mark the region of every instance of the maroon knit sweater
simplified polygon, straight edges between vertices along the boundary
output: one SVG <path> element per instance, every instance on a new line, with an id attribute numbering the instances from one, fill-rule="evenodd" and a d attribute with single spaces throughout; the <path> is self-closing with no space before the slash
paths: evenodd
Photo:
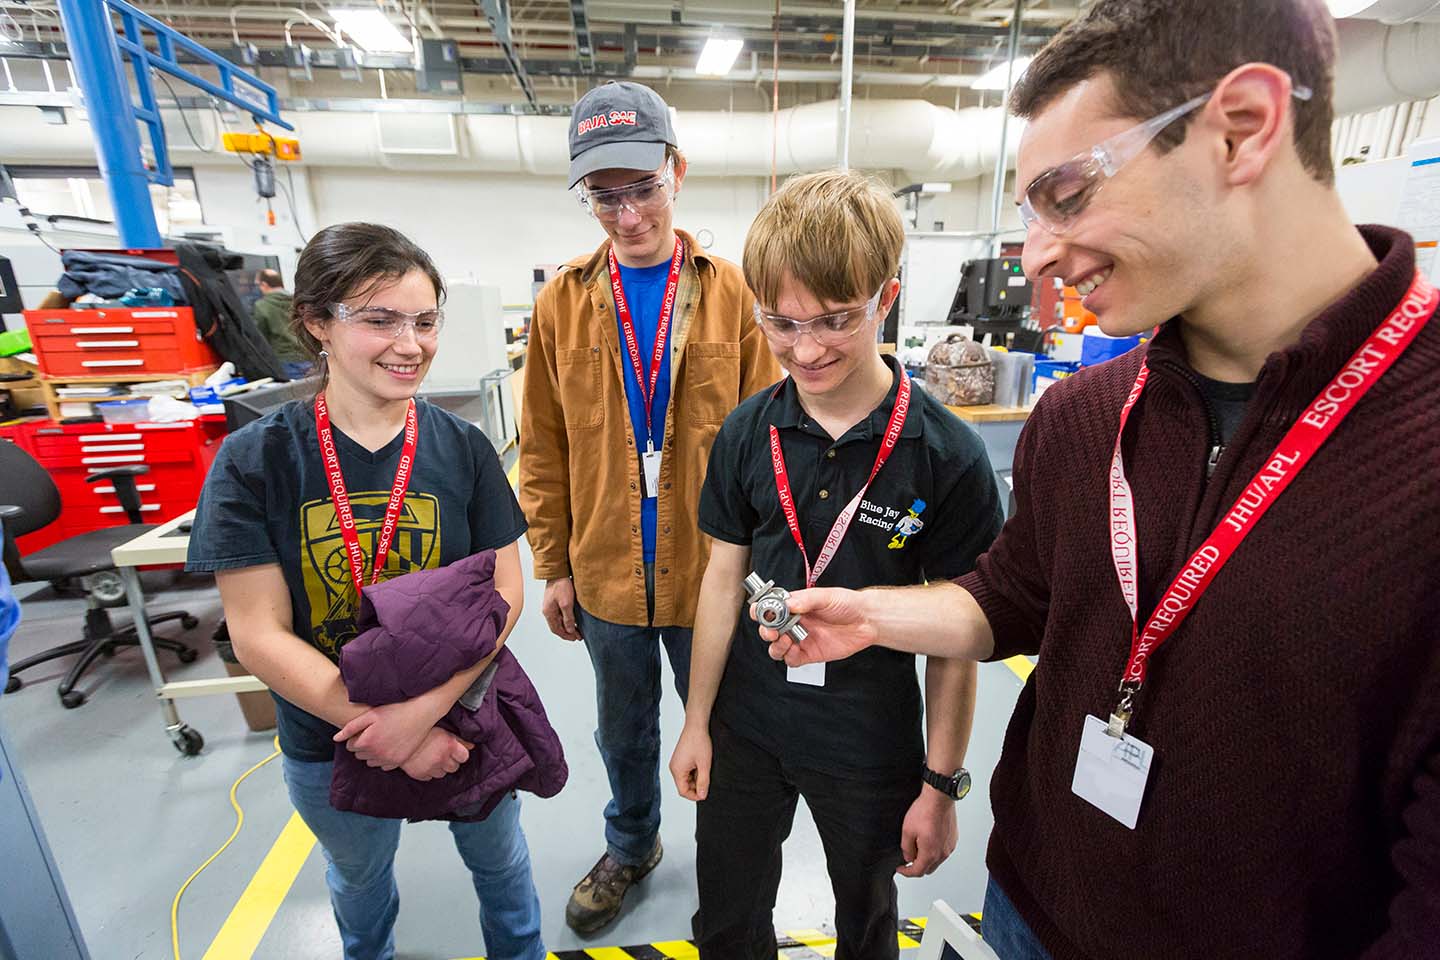
<path id="1" fill-rule="evenodd" d="M 1084 716 L 1109 717 L 1129 650 L 1130 624 L 1108 549 L 1106 476 L 1121 407 L 1139 369 L 1140 351 L 1069 378 L 1048 391 L 1024 429 L 1015 458 L 1016 514 L 974 572 L 958 581 L 975 595 L 995 631 L 995 658 L 1038 653 L 1038 666 L 1020 695 L 991 785 L 995 824 L 988 855 L 989 870 L 1056 960 L 1440 958 L 1440 470 L 1440 320 L 1437 316 L 1355 409 L 1240 547 L 1176 635 L 1154 656 L 1131 731 L 1157 751 L 1137 829 L 1131 831 L 1070 792 Z M 1143 616 L 1304 408 L 1403 296 L 1414 274 L 1414 247 L 1404 233 L 1370 226 L 1361 230 L 1381 266 L 1306 328 L 1298 345 L 1266 360 L 1248 411 L 1207 486 L 1204 475 L 1210 425 L 1173 322 L 1148 347 L 1152 377 L 1127 429 L 1124 455 L 1135 495 L 1140 545 L 1140 608 Z"/>

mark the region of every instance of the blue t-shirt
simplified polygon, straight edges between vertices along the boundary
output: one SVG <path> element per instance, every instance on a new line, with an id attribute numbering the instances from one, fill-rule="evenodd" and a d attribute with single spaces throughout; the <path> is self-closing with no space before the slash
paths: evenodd
<path id="1" fill-rule="evenodd" d="M 358 603 L 319 448 L 312 403 L 296 400 L 228 436 L 206 478 L 192 526 L 187 563 L 188 571 L 217 571 L 279 563 L 290 594 L 293 632 L 335 662 L 341 647 L 358 633 L 354 621 Z M 418 436 L 414 468 L 381 579 L 444 566 L 474 553 L 506 546 L 522 536 L 527 526 L 492 444 L 477 427 L 421 399 L 417 404 Z M 336 447 L 366 562 L 365 583 L 403 445 L 403 432 L 379 450 L 370 451 L 334 427 Z M 334 726 L 276 695 L 280 747 L 287 757 L 303 761 L 325 761 L 334 757 Z"/>
<path id="2" fill-rule="evenodd" d="M 654 354 L 660 312 L 672 262 L 668 259 L 652 267 L 632 268 L 620 265 L 621 282 L 639 342 L 641 360 L 648 388 L 649 366 Z M 669 341 L 674 332 L 673 318 L 656 386 L 653 404 L 653 432 L 647 432 L 644 399 L 625 346 L 624 330 L 617 316 L 617 328 L 620 338 L 626 395 L 638 451 L 645 451 L 647 439 L 653 440 L 655 450 L 662 449 L 666 416 L 671 389 L 671 369 Z M 657 520 L 657 499 L 651 497 L 642 499 L 642 528 L 644 559 L 646 563 L 654 563 Z"/>

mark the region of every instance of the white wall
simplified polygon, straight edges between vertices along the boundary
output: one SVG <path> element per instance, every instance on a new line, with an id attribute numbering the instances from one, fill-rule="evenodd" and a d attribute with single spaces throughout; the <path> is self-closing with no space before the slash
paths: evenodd
<path id="1" fill-rule="evenodd" d="M 308 238 L 316 229 L 310 186 L 310 171 L 304 168 L 292 168 L 296 210 L 300 218 L 298 232 L 284 191 L 291 186 L 283 169 L 277 169 L 277 196 L 271 201 L 277 222 L 273 228 L 267 224 L 265 203 L 256 194 L 253 174 L 239 162 L 238 156 L 230 166 L 195 166 L 194 175 L 205 222 L 209 226 L 225 228 L 227 248 L 239 252 L 278 256 L 288 286 L 299 251 L 304 245 L 302 234 Z"/>
<path id="2" fill-rule="evenodd" d="M 443 273 L 500 285 L 505 304 L 531 303 L 532 270 L 537 264 L 563 262 L 597 247 L 604 237 L 600 224 L 589 218 L 562 181 L 523 175 L 427 174 L 324 168 L 309 171 L 316 221 L 322 225 L 351 220 L 371 220 L 397 228 L 429 252 Z M 677 200 L 676 225 L 694 234 L 706 228 L 715 236 L 709 252 L 736 262 L 740 259 L 746 230 L 767 194 L 767 182 L 757 178 L 697 179 L 686 182 Z"/>

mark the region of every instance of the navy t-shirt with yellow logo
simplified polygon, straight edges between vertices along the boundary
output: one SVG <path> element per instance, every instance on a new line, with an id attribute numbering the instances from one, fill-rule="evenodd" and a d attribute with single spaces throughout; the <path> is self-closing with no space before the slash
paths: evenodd
<path id="1" fill-rule="evenodd" d="M 876 459 L 898 393 L 899 371 L 888 357 L 893 386 L 882 404 L 838 439 L 834 439 L 805 412 L 789 379 L 746 400 L 726 419 L 712 448 L 699 508 L 699 527 L 713 538 L 751 548 L 751 569 L 789 591 L 805 587 L 805 563 L 791 533 L 779 501 L 770 447 L 770 427 L 778 430 L 804 541 L 813 565 L 837 517 L 864 484 Z M 789 682 L 785 664 L 771 660 L 754 621 L 742 612 L 714 710 L 716 719 L 792 766 L 851 777 L 918 776 L 925 749 L 921 728 L 922 704 L 913 655 L 875 646 L 826 667 L 824 687 Z M 998 533 L 1003 516 L 995 477 L 979 436 L 925 391 L 914 387 L 906 421 L 896 446 L 862 500 L 846 536 L 816 586 L 853 588 L 907 585 L 951 579 L 969 571 Z"/>
<path id="2" fill-rule="evenodd" d="M 289 589 L 294 633 L 335 661 L 342 646 L 356 634 L 354 619 L 358 602 L 319 449 L 312 402 L 294 401 L 227 437 L 205 482 L 191 531 L 187 569 L 200 573 L 279 563 Z M 417 404 L 418 433 L 415 464 L 381 580 L 446 565 L 477 552 L 506 546 L 522 536 L 527 526 L 492 445 L 477 427 L 421 399 Z M 382 524 L 403 443 L 403 432 L 379 450 L 370 451 L 334 427 L 335 441 L 367 566 L 364 578 L 369 583 L 375 542 Z M 335 727 L 276 695 L 280 745 L 286 756 L 303 761 L 331 760 Z"/>

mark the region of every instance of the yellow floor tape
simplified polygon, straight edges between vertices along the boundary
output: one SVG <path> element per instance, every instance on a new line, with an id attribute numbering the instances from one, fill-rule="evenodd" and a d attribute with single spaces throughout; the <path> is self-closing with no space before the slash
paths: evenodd
<path id="1" fill-rule="evenodd" d="M 296 813 L 292 816 L 204 955 L 203 960 L 250 960 L 316 842 L 316 838 Z"/>

